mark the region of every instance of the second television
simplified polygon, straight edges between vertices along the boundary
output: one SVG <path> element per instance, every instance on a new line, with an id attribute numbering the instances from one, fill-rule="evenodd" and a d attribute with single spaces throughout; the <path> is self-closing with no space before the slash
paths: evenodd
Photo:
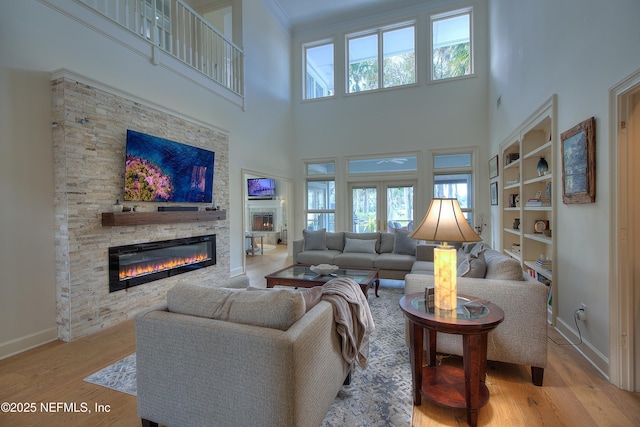
<path id="1" fill-rule="evenodd" d="M 251 199 L 271 199 L 276 196 L 276 189 L 275 180 L 268 178 L 247 178 L 248 198 Z"/>

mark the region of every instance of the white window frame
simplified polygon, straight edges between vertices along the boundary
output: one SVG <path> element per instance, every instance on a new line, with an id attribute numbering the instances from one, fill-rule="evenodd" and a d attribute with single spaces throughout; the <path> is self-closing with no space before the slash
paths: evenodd
<path id="1" fill-rule="evenodd" d="M 473 7 L 466 7 L 468 8 L 457 9 L 442 13 L 430 15 L 429 24 L 429 32 L 430 36 L 429 43 L 429 58 L 428 63 L 429 69 L 428 74 L 430 83 L 450 81 L 452 80 L 468 78 L 475 76 L 475 57 L 474 52 L 475 48 L 474 37 L 474 24 Z M 433 26 L 434 22 L 469 14 L 469 32 L 470 54 L 470 73 L 460 76 L 442 78 L 434 79 L 433 58 L 434 39 L 433 30 Z"/>
<path id="2" fill-rule="evenodd" d="M 337 164 L 336 160 L 312 160 L 304 162 L 305 171 L 305 175 L 304 212 L 304 228 L 307 229 L 308 214 L 333 214 L 334 228 L 336 228 L 337 217 L 336 214 L 336 208 L 338 204 L 338 189 L 335 175 Z M 309 202 L 308 198 L 309 190 L 309 183 L 318 181 L 333 181 L 336 194 L 335 205 L 333 209 L 309 209 Z M 323 164 L 326 163 L 334 163 L 334 174 L 308 174 L 308 166 L 312 164 Z M 327 229 L 327 231 L 336 231 Z"/>
<path id="3" fill-rule="evenodd" d="M 477 165 L 476 167 L 477 152 L 477 148 L 458 148 L 460 149 L 438 150 L 431 151 L 431 161 L 430 166 L 431 172 L 430 195 L 432 199 L 436 183 L 435 175 L 454 174 L 471 174 L 471 183 L 468 194 L 470 207 L 460 209 L 464 212 L 469 212 L 469 218 L 470 224 L 473 228 L 478 219 L 477 186 Z M 435 158 L 438 156 L 455 155 L 458 154 L 469 154 L 471 157 L 470 166 L 439 168 L 435 168 Z"/>
<path id="4" fill-rule="evenodd" d="M 345 74 L 344 76 L 345 80 L 344 84 L 345 95 L 355 95 L 365 93 L 371 93 L 385 90 L 389 90 L 414 86 L 419 84 L 419 77 L 418 32 L 418 27 L 417 20 L 408 20 L 388 25 L 348 34 L 345 37 L 345 61 L 344 66 Z M 401 85 L 387 87 L 383 87 L 384 75 L 383 63 L 384 65 L 383 38 L 385 32 L 403 29 L 403 28 L 413 27 L 414 42 L 413 46 L 415 63 L 414 67 L 414 82 Z M 378 87 L 375 89 L 353 92 L 350 91 L 349 82 L 349 40 L 364 37 L 370 35 L 377 35 L 378 83 Z"/>
<path id="5" fill-rule="evenodd" d="M 336 94 L 335 86 L 336 78 L 335 71 L 336 57 L 335 52 L 336 52 L 334 39 L 325 39 L 302 44 L 302 100 L 308 101 L 314 100 L 335 98 Z M 334 86 L 333 93 L 334 94 L 311 98 L 307 96 L 307 49 L 323 46 L 332 44 L 333 48 L 333 76 Z M 312 68 L 312 76 L 315 82 L 322 80 L 316 70 Z M 325 90 L 329 91 L 325 86 Z"/>

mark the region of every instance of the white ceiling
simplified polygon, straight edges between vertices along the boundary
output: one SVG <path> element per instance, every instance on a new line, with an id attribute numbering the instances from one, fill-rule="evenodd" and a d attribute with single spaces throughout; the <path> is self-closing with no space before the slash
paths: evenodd
<path id="1" fill-rule="evenodd" d="M 326 20 L 333 18 L 338 19 L 343 18 L 347 15 L 367 15 L 387 11 L 421 3 L 426 3 L 434 0 L 272 0 L 279 5 L 292 27 L 297 27 L 306 24 Z"/>

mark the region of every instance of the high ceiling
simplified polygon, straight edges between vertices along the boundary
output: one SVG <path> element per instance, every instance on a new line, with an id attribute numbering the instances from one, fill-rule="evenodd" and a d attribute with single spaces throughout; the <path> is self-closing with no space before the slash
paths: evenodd
<path id="1" fill-rule="evenodd" d="M 274 0 L 279 5 L 293 27 L 299 26 L 308 23 L 320 21 L 333 18 L 338 18 L 359 13 L 368 14 L 382 12 L 420 3 L 425 3 L 432 0 Z"/>

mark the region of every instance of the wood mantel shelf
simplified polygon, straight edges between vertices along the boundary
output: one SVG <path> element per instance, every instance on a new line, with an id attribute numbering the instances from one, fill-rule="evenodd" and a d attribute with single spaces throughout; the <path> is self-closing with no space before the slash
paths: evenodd
<path id="1" fill-rule="evenodd" d="M 102 227 L 119 226 L 129 226 L 155 224 L 166 224 L 196 222 L 217 221 L 226 219 L 226 210 L 218 210 L 214 211 L 176 211 L 154 212 L 102 212 Z"/>

